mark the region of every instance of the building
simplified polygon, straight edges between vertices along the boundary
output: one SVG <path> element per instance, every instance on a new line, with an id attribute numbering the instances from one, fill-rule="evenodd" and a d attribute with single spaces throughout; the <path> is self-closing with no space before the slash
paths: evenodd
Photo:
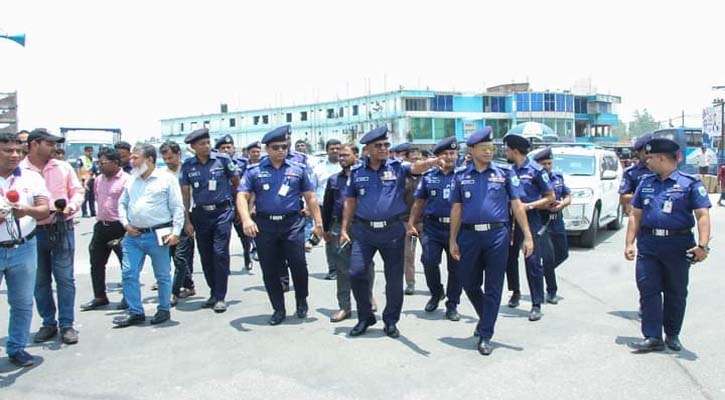
<path id="1" fill-rule="evenodd" d="M 0 133 L 17 133 L 18 128 L 17 113 L 17 92 L 11 93 L 0 93 Z"/>
<path id="2" fill-rule="evenodd" d="M 304 139 L 316 150 L 322 150 L 326 140 L 333 138 L 353 142 L 370 129 L 385 124 L 393 131 L 392 139 L 394 143 L 407 141 L 424 146 L 431 145 L 441 139 L 455 134 L 459 140 L 463 140 L 474 131 L 485 126 L 491 126 L 496 138 L 500 138 L 515 124 L 530 121 L 541 122 L 552 128 L 562 140 L 575 140 L 590 141 L 594 137 L 611 137 L 612 127 L 619 123 L 615 108 L 622 100 L 617 96 L 597 94 L 578 95 L 565 91 L 532 91 L 527 82 L 490 87 L 484 93 L 472 94 L 426 90 L 400 90 L 340 100 L 295 106 L 228 112 L 226 104 L 221 106 L 221 113 L 173 118 L 161 120 L 162 138 L 182 141 L 185 135 L 198 128 L 208 127 L 213 139 L 231 133 L 238 147 L 260 139 L 264 133 L 277 126 L 287 124 L 292 125 L 293 141 Z"/>

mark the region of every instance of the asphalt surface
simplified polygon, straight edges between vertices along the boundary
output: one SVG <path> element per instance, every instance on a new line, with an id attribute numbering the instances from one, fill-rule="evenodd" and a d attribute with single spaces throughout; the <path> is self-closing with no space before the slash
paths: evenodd
<path id="1" fill-rule="evenodd" d="M 449 397 L 507 399 L 535 396 L 539 399 L 659 398 L 676 399 L 725 399 L 725 327 L 721 293 L 725 286 L 723 241 L 718 232 L 725 224 L 725 208 L 712 209 L 714 239 L 709 260 L 691 268 L 687 314 L 681 338 L 686 349 L 679 353 L 633 354 L 625 344 L 641 336 L 637 319 L 638 296 L 634 279 L 634 263 L 623 260 L 624 230 L 602 233 L 598 246 L 592 250 L 573 248 L 569 260 L 558 269 L 560 304 L 545 306 L 542 321 L 528 322 L 528 296 L 518 309 L 500 308 L 492 356 L 482 357 L 475 349 L 475 314 L 464 294 L 459 310 L 463 317 L 459 322 L 446 321 L 443 310 L 428 314 L 422 310 L 428 298 L 422 268 L 418 264 L 416 294 L 405 298 L 400 325 L 401 337 L 396 340 L 383 335 L 381 321 L 360 338 L 346 336 L 356 320 L 332 324 L 328 318 L 337 310 L 334 281 L 325 281 L 324 247 L 317 247 L 309 254 L 310 280 L 310 316 L 303 321 L 290 314 L 281 326 L 272 327 L 265 324 L 271 312 L 258 263 L 251 272 L 242 271 L 241 247 L 234 234 L 227 313 L 217 314 L 199 307 L 208 294 L 197 259 L 195 279 L 198 294 L 172 310 L 172 321 L 157 327 L 148 325 L 114 330 L 110 321 L 121 312 L 111 309 L 76 313 L 80 344 L 67 346 L 55 341 L 27 348 L 40 361 L 34 368 L 18 369 L 3 356 L 0 360 L 0 399 L 220 399 L 233 398 L 258 399 L 279 398 L 302 399 L 440 399 Z M 85 219 L 77 227 L 76 306 L 92 298 L 87 249 L 93 221 Z M 148 262 L 142 276 L 142 291 L 147 315 L 154 315 L 156 292 L 149 291 L 154 278 Z M 120 269 L 112 256 L 108 274 L 111 301 L 119 302 Z M 382 263 L 378 260 L 375 294 L 379 306 L 384 307 Z M 4 284 L 0 289 L 0 325 L 6 333 L 8 310 Z M 287 294 L 287 312 L 294 310 L 293 294 Z M 34 315 L 33 332 L 39 327 L 40 318 Z"/>

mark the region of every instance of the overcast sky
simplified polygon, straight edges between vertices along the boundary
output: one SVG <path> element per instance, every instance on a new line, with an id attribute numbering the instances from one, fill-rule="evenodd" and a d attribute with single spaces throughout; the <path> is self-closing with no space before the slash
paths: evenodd
<path id="1" fill-rule="evenodd" d="M 73 126 L 122 128 L 127 140 L 159 136 L 161 118 L 218 112 L 220 103 L 228 103 L 231 110 L 295 104 L 364 94 L 369 79 L 372 93 L 402 86 L 475 92 L 497 84 L 528 80 L 536 90 L 571 89 L 577 81 L 590 81 L 599 92 L 621 95 L 620 117 L 627 122 L 635 109 L 648 108 L 659 121 L 684 113 L 699 115 L 717 94 L 710 86 L 725 85 L 725 60 L 723 38 L 725 2 L 680 2 L 671 6 L 649 1 L 504 1 L 497 3 L 477 1 L 268 1 L 122 1 L 0 1 L 0 29 L 10 33 L 27 33 L 27 47 L 23 48 L 7 40 L 0 40 L 0 91 L 19 91 L 20 128 Z"/>

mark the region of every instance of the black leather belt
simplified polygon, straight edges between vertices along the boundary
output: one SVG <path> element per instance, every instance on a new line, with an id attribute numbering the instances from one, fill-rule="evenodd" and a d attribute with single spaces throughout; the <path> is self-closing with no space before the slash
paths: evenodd
<path id="1" fill-rule="evenodd" d="M 490 231 L 504 227 L 508 224 L 505 223 L 498 222 L 492 223 L 470 224 L 461 224 L 464 230 L 480 232 Z"/>
<path id="2" fill-rule="evenodd" d="M 543 218 L 547 218 L 551 221 L 560 219 L 562 214 L 560 213 L 549 213 Z"/>
<path id="3" fill-rule="evenodd" d="M 442 224 L 450 224 L 450 217 L 438 217 L 429 215 L 425 217 L 426 219 L 427 220 L 435 222 Z"/>
<path id="4" fill-rule="evenodd" d="M 652 235 L 660 237 L 677 236 L 681 236 L 693 234 L 692 233 L 691 229 L 670 230 L 664 229 L 658 229 L 643 227 L 639 230 L 643 233 Z"/>
<path id="5" fill-rule="evenodd" d="M 196 205 L 194 210 L 199 209 L 206 211 L 215 211 L 221 209 L 227 209 L 225 208 L 231 207 L 232 203 L 230 199 L 226 201 L 214 204 L 204 205 Z"/>
<path id="6" fill-rule="evenodd" d="M 140 232 L 141 233 L 150 233 L 159 228 L 171 227 L 173 226 L 172 222 L 168 222 L 166 223 L 157 225 L 152 227 L 144 228 L 136 227 L 136 230 Z"/>
<path id="7" fill-rule="evenodd" d="M 256 218 L 259 218 L 275 222 L 278 222 L 283 221 L 293 216 L 298 216 L 301 214 L 298 212 L 289 212 L 291 213 L 282 214 L 260 213 L 256 213 Z"/>
<path id="8" fill-rule="evenodd" d="M 401 221 L 400 216 L 396 216 L 390 219 L 382 220 L 369 220 L 359 217 L 355 217 L 355 222 L 360 222 L 374 229 L 382 229 L 387 227 L 390 225 Z"/>
<path id="9" fill-rule="evenodd" d="M 27 242 L 35 237 L 37 231 L 33 230 L 30 234 L 23 238 L 18 240 L 10 241 L 6 241 L 0 242 L 0 248 L 15 248 Z"/>
<path id="10" fill-rule="evenodd" d="M 100 220 L 96 223 L 103 225 L 101 226 L 109 227 L 117 224 L 121 224 L 121 222 L 119 221 L 100 221 Z"/>
<path id="11" fill-rule="evenodd" d="M 66 229 L 73 229 L 74 225 L 74 224 L 73 220 L 64 220 L 66 221 L 54 222 L 50 223 L 36 226 L 36 229 L 44 231 L 48 231 L 54 229 L 55 229 L 60 226 L 65 226 Z"/>

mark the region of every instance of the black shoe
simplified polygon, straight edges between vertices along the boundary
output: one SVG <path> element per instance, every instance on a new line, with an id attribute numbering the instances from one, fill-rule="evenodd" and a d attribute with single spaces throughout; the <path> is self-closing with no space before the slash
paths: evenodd
<path id="1" fill-rule="evenodd" d="M 39 343 L 46 342 L 52 339 L 57 335 L 58 331 L 57 327 L 53 326 L 42 326 L 39 330 L 34 336 L 34 342 Z"/>
<path id="2" fill-rule="evenodd" d="M 286 317 L 286 313 L 283 311 L 275 311 L 271 317 L 268 322 L 268 324 L 272 326 L 279 325 Z"/>
<path id="3" fill-rule="evenodd" d="M 226 311 L 227 311 L 227 306 L 225 302 L 226 301 L 220 300 L 216 302 L 213 307 L 213 311 L 216 313 L 222 313 Z"/>
<path id="4" fill-rule="evenodd" d="M 397 338 L 401 335 L 398 329 L 395 324 L 391 324 L 389 325 L 385 325 L 383 330 L 385 334 L 389 337 L 393 338 Z"/>
<path id="5" fill-rule="evenodd" d="M 88 302 L 83 304 L 80 307 L 82 312 L 83 311 L 88 311 L 103 307 L 108 305 L 109 304 L 109 300 L 107 298 L 103 299 L 98 299 L 94 298 L 94 299 Z"/>
<path id="6" fill-rule="evenodd" d="M 663 351 L 665 347 L 664 342 L 658 338 L 650 337 L 642 340 L 630 343 L 629 347 L 639 352 Z"/>
<path id="7" fill-rule="evenodd" d="M 306 317 L 308 313 L 308 305 L 306 301 L 307 300 L 301 300 L 298 304 L 296 310 L 296 314 L 298 318 L 306 318 Z"/>
<path id="8" fill-rule="evenodd" d="M 490 339 L 479 338 L 477 348 L 480 354 L 486 356 L 490 355 L 493 351 L 493 347 L 490 341 Z"/>
<path id="9" fill-rule="evenodd" d="M 113 324 L 114 324 L 119 328 L 127 327 L 133 325 L 139 325 L 145 323 L 145 319 L 146 319 L 144 314 L 132 314 L 130 313 L 126 315 L 118 317 L 113 320 Z"/>
<path id="10" fill-rule="evenodd" d="M 333 271 L 334 272 L 329 272 L 325 277 L 324 279 L 327 280 L 336 280 L 337 278 L 337 273 Z"/>
<path id="11" fill-rule="evenodd" d="M 252 262 L 250 261 L 247 263 L 245 263 L 245 269 L 248 271 L 252 270 L 253 266 Z"/>
<path id="12" fill-rule="evenodd" d="M 9 360 L 15 365 L 21 367 L 29 367 L 35 364 L 35 358 L 24 350 L 20 350 L 9 356 Z"/>
<path id="13" fill-rule="evenodd" d="M 155 325 L 163 323 L 169 320 L 170 318 L 170 311 L 160 310 L 158 310 L 155 315 L 151 318 L 150 323 L 151 325 Z"/>
<path id="14" fill-rule="evenodd" d="M 124 297 L 122 300 L 116 307 L 117 310 L 127 310 L 129 307 Z"/>
<path id="15" fill-rule="evenodd" d="M 213 297 L 209 297 L 202 305 L 201 308 L 211 308 L 215 306 L 216 301 Z"/>
<path id="16" fill-rule="evenodd" d="M 405 288 L 404 293 L 406 295 L 413 295 L 415 292 L 415 284 L 407 284 Z"/>
<path id="17" fill-rule="evenodd" d="M 350 332 L 349 335 L 353 337 L 363 335 L 369 327 L 376 324 L 377 321 L 374 315 L 367 320 L 363 321 L 359 321 L 353 328 Z"/>
<path id="18" fill-rule="evenodd" d="M 671 350 L 677 352 L 681 351 L 682 349 L 682 345 L 680 341 L 679 340 L 678 336 L 674 335 L 675 336 L 666 336 L 665 341 L 666 346 Z"/>
<path id="19" fill-rule="evenodd" d="M 70 345 L 78 343 L 78 331 L 71 327 L 67 327 L 65 328 L 61 328 L 61 336 L 62 342 L 68 345 Z"/>
<path id="20" fill-rule="evenodd" d="M 289 292 L 290 291 L 290 287 L 289 283 L 283 282 L 282 283 L 282 287 L 283 293 Z"/>
<path id="21" fill-rule="evenodd" d="M 445 294 L 442 290 L 440 294 L 431 296 L 424 309 L 427 312 L 431 312 L 435 311 L 438 307 L 439 306 L 439 302 L 443 300 L 445 298 Z"/>
<path id="22" fill-rule="evenodd" d="M 557 293 L 547 293 L 546 300 L 547 303 L 552 304 L 558 304 L 558 298 L 556 294 Z"/>
<path id="23" fill-rule="evenodd" d="M 516 308 L 519 306 L 521 297 L 520 293 L 514 292 L 511 296 L 508 302 L 508 307 L 512 308 Z"/>
<path id="24" fill-rule="evenodd" d="M 150 290 L 155 291 L 159 290 L 158 289 L 158 283 L 156 282 L 154 283 L 153 283 L 150 289 Z"/>
<path id="25" fill-rule="evenodd" d="M 448 307 L 446 311 L 446 318 L 451 321 L 458 321 L 460 320 L 460 316 L 456 308 L 452 307 Z"/>
<path id="26" fill-rule="evenodd" d="M 533 306 L 529 314 L 529 321 L 537 321 L 541 319 L 543 314 L 542 314 L 540 306 Z"/>

